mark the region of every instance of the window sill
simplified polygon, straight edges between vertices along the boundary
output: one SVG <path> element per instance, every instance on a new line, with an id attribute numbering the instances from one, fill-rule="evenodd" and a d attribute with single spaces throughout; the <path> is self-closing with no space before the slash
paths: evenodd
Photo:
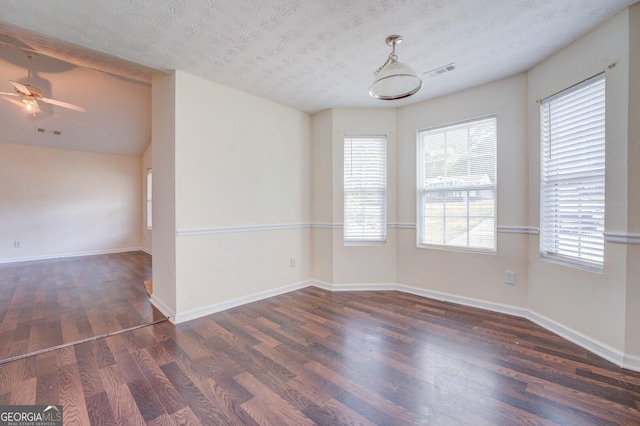
<path id="1" fill-rule="evenodd" d="M 386 241 L 343 241 L 345 247 L 358 247 L 377 246 L 385 246 L 387 242 Z"/>
<path id="2" fill-rule="evenodd" d="M 603 274 L 604 270 L 604 265 L 599 263 L 588 262 L 566 257 L 543 252 L 539 252 L 539 258 L 543 261 L 569 267 L 576 269 L 582 270 L 595 273 Z"/>
<path id="3" fill-rule="evenodd" d="M 467 247 L 452 246 L 440 245 L 434 245 L 417 243 L 416 247 L 422 249 L 431 249 L 447 251 L 452 251 L 468 253 L 474 254 L 493 255 L 497 255 L 497 250 L 493 249 L 487 249 Z"/>

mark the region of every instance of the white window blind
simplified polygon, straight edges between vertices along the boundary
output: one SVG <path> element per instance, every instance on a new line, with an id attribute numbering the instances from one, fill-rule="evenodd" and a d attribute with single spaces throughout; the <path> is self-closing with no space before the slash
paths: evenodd
<path id="1" fill-rule="evenodd" d="M 344 138 L 344 243 L 350 245 L 381 243 L 386 242 L 387 225 L 386 221 L 387 201 L 387 145 L 386 136 L 350 136 Z"/>
<path id="2" fill-rule="evenodd" d="M 540 107 L 541 125 L 541 225 L 540 246 L 541 256 L 557 262 L 592 270 L 602 270 L 604 250 L 605 178 L 605 78 L 603 73 L 541 101 Z"/>
<path id="3" fill-rule="evenodd" d="M 482 118 L 419 131 L 417 139 L 418 145 L 417 223 L 418 232 L 417 239 L 418 246 L 438 246 L 485 251 L 496 251 L 496 147 L 497 143 L 496 128 L 496 116 Z"/>
<path id="4" fill-rule="evenodd" d="M 152 229 L 152 168 L 147 169 L 146 182 L 146 223 L 147 229 Z"/>

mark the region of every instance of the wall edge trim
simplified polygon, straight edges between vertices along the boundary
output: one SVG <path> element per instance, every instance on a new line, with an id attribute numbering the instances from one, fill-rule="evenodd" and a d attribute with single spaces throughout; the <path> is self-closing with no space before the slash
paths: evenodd
<path id="1" fill-rule="evenodd" d="M 214 234 L 236 233 L 249 232 L 269 231 L 274 230 L 297 229 L 311 228 L 311 223 L 292 223 L 290 224 L 255 225 L 231 227 L 221 227 L 211 228 L 191 229 L 177 230 L 175 234 L 179 237 L 194 236 Z"/>
<path id="2" fill-rule="evenodd" d="M 640 244 L 640 234 L 638 233 L 611 232 L 604 232 L 604 241 L 610 243 L 633 244 Z"/>
<path id="3" fill-rule="evenodd" d="M 539 235 L 539 228 L 535 227 L 521 226 L 498 226 L 496 230 L 500 233 L 511 233 L 520 234 Z"/>
<path id="4" fill-rule="evenodd" d="M 290 223 L 278 224 L 256 225 L 251 225 L 227 227 L 196 228 L 192 229 L 182 229 L 176 230 L 176 236 L 181 237 L 196 236 L 216 234 L 236 233 L 269 231 L 276 230 L 299 229 L 343 229 L 343 223 L 329 223 L 311 222 L 309 223 Z M 417 225 L 409 223 L 388 223 L 387 228 L 408 229 L 415 229 Z"/>

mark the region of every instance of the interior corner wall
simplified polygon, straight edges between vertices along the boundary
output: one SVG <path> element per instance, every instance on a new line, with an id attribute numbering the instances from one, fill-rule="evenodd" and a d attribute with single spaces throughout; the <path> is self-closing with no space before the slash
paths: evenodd
<path id="1" fill-rule="evenodd" d="M 176 263 L 177 317 L 179 321 L 216 310 L 228 303 L 271 292 L 280 287 L 306 282 L 310 277 L 311 135 L 310 118 L 308 114 L 178 71 L 176 75 L 175 148 Z M 154 232 L 154 265 L 156 236 Z"/>
<path id="2" fill-rule="evenodd" d="M 153 231 L 152 249 L 153 255 L 152 267 L 153 271 L 153 294 L 151 298 L 152 303 L 166 315 L 175 321 L 176 305 L 176 227 L 175 210 L 176 206 L 175 167 L 175 74 L 168 75 L 154 75 L 152 81 L 152 154 L 154 171 L 152 191 L 153 209 L 152 213 Z"/>
<path id="3" fill-rule="evenodd" d="M 527 229 L 529 225 L 527 205 L 528 198 L 527 163 L 527 118 L 526 114 L 527 82 L 526 73 L 398 109 L 398 140 L 397 155 L 398 185 L 397 222 L 410 225 L 397 228 L 398 239 L 397 266 L 399 283 L 414 287 L 492 303 L 524 308 L 527 302 L 528 277 L 528 238 Z M 497 121 L 497 250 L 495 254 L 488 254 L 432 248 L 418 248 L 416 242 L 416 134 L 418 130 L 495 114 Z M 506 285 L 504 281 L 505 270 L 516 272 L 516 285 Z M 501 232 L 502 227 L 509 227 L 517 232 Z"/>
<path id="4" fill-rule="evenodd" d="M 626 313 L 626 323 L 625 352 L 640 357 L 640 298 L 640 3 L 637 3 L 629 8 L 629 87 L 628 156 L 627 160 L 628 172 L 628 224 L 627 231 L 630 236 L 635 236 L 635 244 L 628 244 L 626 266 L 627 272 Z"/>
<path id="5" fill-rule="evenodd" d="M 311 218 L 312 222 L 311 237 L 311 276 L 315 279 L 325 283 L 333 283 L 333 157 L 333 109 L 314 114 L 311 118 L 312 139 L 311 158 Z"/>
<path id="6" fill-rule="evenodd" d="M 604 71 L 606 75 L 606 189 L 605 232 L 627 232 L 628 197 L 627 180 L 629 80 L 629 32 L 628 11 L 624 11 L 536 66 L 529 73 L 528 83 L 529 161 L 529 215 L 531 223 L 539 223 L 540 171 L 540 144 L 539 107 L 537 101 Z M 604 273 L 589 272 L 544 261 L 539 258 L 539 237 L 531 236 L 529 254 L 529 288 L 528 303 L 531 310 L 567 328 L 619 351 L 625 348 L 625 303 L 627 276 L 626 272 L 627 244 L 605 242 Z"/>
<path id="7" fill-rule="evenodd" d="M 96 153 L 40 147 L 29 145 L 0 143 L 0 223 L 0 262 L 7 262 L 104 253 L 139 249 L 141 245 L 140 167 L 141 163 L 140 157 Z"/>
<path id="8" fill-rule="evenodd" d="M 147 221 L 147 170 L 152 168 L 152 142 L 150 142 L 145 149 L 142 158 L 142 165 L 141 169 L 142 179 L 142 201 L 141 199 L 142 207 L 142 249 L 149 253 L 152 253 L 152 229 L 148 229 L 146 219 Z"/>

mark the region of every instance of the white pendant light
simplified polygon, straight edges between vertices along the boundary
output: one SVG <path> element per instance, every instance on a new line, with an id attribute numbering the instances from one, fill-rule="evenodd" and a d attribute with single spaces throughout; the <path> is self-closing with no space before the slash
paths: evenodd
<path id="1" fill-rule="evenodd" d="M 417 76 L 415 72 L 412 68 L 405 64 L 398 62 L 395 52 L 396 45 L 402 42 L 402 37 L 398 35 L 392 35 L 386 38 L 386 43 L 392 47 L 392 51 L 387 60 L 374 74 L 376 77 L 369 89 L 369 94 L 375 98 L 385 100 L 393 100 L 405 98 L 418 92 L 422 86 L 422 82 Z"/>

